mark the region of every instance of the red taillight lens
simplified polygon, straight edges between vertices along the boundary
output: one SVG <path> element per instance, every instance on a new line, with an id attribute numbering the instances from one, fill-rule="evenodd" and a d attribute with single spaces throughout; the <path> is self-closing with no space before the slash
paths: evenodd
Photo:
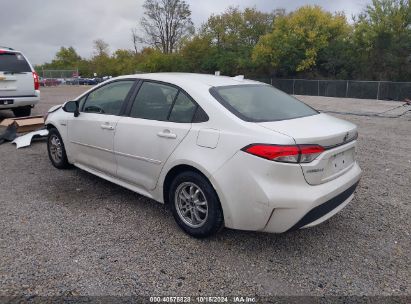
<path id="1" fill-rule="evenodd" d="M 39 90 L 40 86 L 38 74 L 36 72 L 32 72 L 34 81 L 34 88 L 35 90 Z"/>
<path id="2" fill-rule="evenodd" d="M 244 151 L 249 153 L 266 159 L 278 161 L 294 162 L 298 162 L 299 150 L 298 146 L 292 146 L 270 145 L 259 145 L 257 144 L 246 147 Z"/>
<path id="3" fill-rule="evenodd" d="M 252 154 L 256 156 L 275 161 L 279 162 L 296 163 L 305 163 L 313 161 L 319 155 L 324 151 L 324 147 L 317 145 L 274 145 L 258 144 L 254 144 L 243 148 L 243 151 Z"/>

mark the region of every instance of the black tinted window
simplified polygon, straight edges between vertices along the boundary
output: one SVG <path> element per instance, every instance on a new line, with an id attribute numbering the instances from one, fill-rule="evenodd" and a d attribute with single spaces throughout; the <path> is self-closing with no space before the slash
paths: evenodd
<path id="1" fill-rule="evenodd" d="M 318 112 L 291 96 L 268 85 L 235 85 L 237 86 L 219 87 L 211 88 L 211 93 L 228 109 L 233 113 L 242 119 L 248 121 L 273 121 L 290 119 L 318 114 Z"/>
<path id="2" fill-rule="evenodd" d="M 0 71 L 5 72 L 13 72 L 17 73 L 26 72 L 31 72 L 31 69 L 29 65 L 25 59 L 21 54 L 17 53 L 7 53 L 9 52 L 1 53 L 0 51 Z"/>
<path id="3" fill-rule="evenodd" d="M 131 110 L 130 116 L 136 118 L 140 118 L 164 121 L 166 121 L 170 112 L 171 107 L 176 96 L 178 92 L 176 88 L 166 85 L 158 83 L 150 82 L 144 82 L 141 87 L 136 97 Z"/>
<path id="4" fill-rule="evenodd" d="M 130 90 L 134 83 L 131 79 L 130 81 L 116 81 L 106 85 L 91 92 L 88 96 L 85 102 L 83 111 L 90 113 L 96 113 L 112 115 L 119 115 L 123 104 Z"/>
<path id="5" fill-rule="evenodd" d="M 196 109 L 196 106 L 187 95 L 180 91 L 175 102 L 170 115 L 169 120 L 173 122 L 188 123 L 192 121 L 193 116 Z"/>

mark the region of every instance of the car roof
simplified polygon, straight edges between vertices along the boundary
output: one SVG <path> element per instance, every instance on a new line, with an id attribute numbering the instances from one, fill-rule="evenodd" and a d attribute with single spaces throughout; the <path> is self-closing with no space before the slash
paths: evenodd
<path id="1" fill-rule="evenodd" d="M 13 49 L 8 47 L 0 46 L 0 51 L 4 52 L 15 53 L 19 53 L 19 52 Z"/>
<path id="2" fill-rule="evenodd" d="M 188 73 L 181 73 L 172 72 L 168 73 L 157 73 L 137 74 L 125 76 L 121 76 L 120 78 L 128 78 L 132 77 L 134 78 L 161 81 L 181 86 L 183 86 L 188 83 L 193 84 L 198 84 L 205 85 L 210 87 L 219 86 L 226 86 L 248 84 L 262 84 L 261 82 L 245 79 L 239 76 L 235 77 L 221 76 L 217 76 L 208 74 Z"/>

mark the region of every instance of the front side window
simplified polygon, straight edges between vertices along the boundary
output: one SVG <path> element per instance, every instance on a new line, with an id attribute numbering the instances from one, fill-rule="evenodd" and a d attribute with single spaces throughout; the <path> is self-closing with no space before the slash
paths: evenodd
<path id="1" fill-rule="evenodd" d="M 163 121 L 167 120 L 172 106 L 175 98 L 179 90 L 174 87 L 167 85 L 159 83 L 151 82 L 143 82 L 143 83 L 134 101 L 130 114 L 131 117 Z"/>
<path id="2" fill-rule="evenodd" d="M 91 92 L 88 96 L 84 104 L 83 112 L 104 114 L 111 115 L 119 115 L 121 111 L 124 102 L 128 94 L 134 83 L 134 81 L 130 80 L 126 80 L 122 81 L 116 81 L 103 86 Z"/>
<path id="3" fill-rule="evenodd" d="M 275 121 L 291 119 L 319 114 L 318 112 L 295 98 L 269 85 L 233 85 L 235 86 L 215 87 L 210 89 L 210 93 L 224 106 L 234 114 L 245 121 L 259 122 L 268 121 Z"/>

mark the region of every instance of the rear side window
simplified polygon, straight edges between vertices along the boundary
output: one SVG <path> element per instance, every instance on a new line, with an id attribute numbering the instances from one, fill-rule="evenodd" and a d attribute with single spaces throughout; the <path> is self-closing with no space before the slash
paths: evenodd
<path id="1" fill-rule="evenodd" d="M 141 87 L 134 101 L 130 114 L 131 117 L 163 121 L 166 121 L 170 112 L 174 100 L 179 90 L 174 87 L 158 83 L 150 82 L 144 82 Z"/>
<path id="2" fill-rule="evenodd" d="M 269 85 L 234 85 L 236 86 L 216 87 L 210 89 L 210 93 L 224 106 L 234 114 L 240 118 L 246 121 L 256 122 L 285 120 L 290 119 L 314 115 L 318 114 L 318 112 L 295 98 Z"/>
<path id="3" fill-rule="evenodd" d="M 32 72 L 30 66 L 24 57 L 20 53 L 0 52 L 0 71 L 5 72 L 19 73 L 26 72 Z"/>
<path id="4" fill-rule="evenodd" d="M 194 113 L 197 107 L 188 96 L 184 93 L 180 91 L 175 102 L 171 112 L 170 115 L 169 120 L 173 122 L 188 123 L 192 122 Z"/>

